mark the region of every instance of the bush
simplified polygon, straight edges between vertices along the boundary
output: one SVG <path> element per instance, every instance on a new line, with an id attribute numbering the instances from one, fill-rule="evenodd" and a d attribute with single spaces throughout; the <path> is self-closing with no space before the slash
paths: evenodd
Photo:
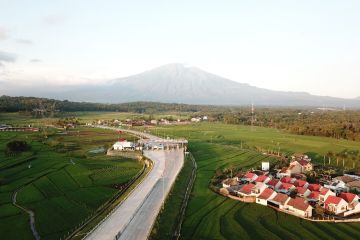
<path id="1" fill-rule="evenodd" d="M 31 149 L 31 146 L 25 141 L 15 140 L 8 143 L 7 144 L 5 150 L 5 154 L 8 155 L 14 155 L 22 152 L 27 151 Z"/>

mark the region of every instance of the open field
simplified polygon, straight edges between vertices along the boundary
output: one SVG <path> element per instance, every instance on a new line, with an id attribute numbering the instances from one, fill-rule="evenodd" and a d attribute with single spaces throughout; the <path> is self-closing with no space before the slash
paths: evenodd
<path id="1" fill-rule="evenodd" d="M 187 137 L 190 141 L 189 146 L 198 164 L 198 170 L 193 192 L 187 210 L 182 232 L 182 239 L 358 239 L 360 235 L 360 223 L 338 224 L 309 222 L 256 204 L 247 204 L 228 199 L 213 192 L 209 187 L 209 183 L 214 174 L 216 169 L 231 165 L 234 167 L 246 169 L 260 164 L 262 160 L 267 159 L 274 162 L 274 159 L 255 152 L 252 147 L 271 148 L 276 148 L 279 141 L 283 152 L 303 152 L 310 153 L 314 156 L 323 154 L 330 150 L 339 151 L 345 149 L 360 150 L 360 144 L 355 142 L 325 138 L 292 135 L 272 129 L 255 128 L 240 126 L 217 124 L 205 124 L 200 124 L 184 126 L 174 126 L 166 128 L 159 128 L 155 131 L 162 135 Z M 246 144 L 249 149 L 240 148 Z"/>
<path id="2" fill-rule="evenodd" d="M 115 141 L 119 136 L 112 131 L 83 128 L 78 128 L 66 132 L 50 129 L 37 133 L 30 133 L 0 132 L 0 141 L 0 231 L 2 239 L 33 239 L 27 214 L 21 210 L 12 205 L 12 195 L 17 192 L 17 204 L 31 210 L 35 213 L 35 220 L 36 228 L 42 239 L 58 239 L 64 236 L 67 232 L 72 230 L 91 215 L 117 192 L 119 188 L 143 168 L 138 161 L 116 157 L 108 157 L 101 153 L 95 154 L 88 151 L 108 146 Z M 6 143 L 14 139 L 25 140 L 31 144 L 31 150 L 12 157 L 5 155 L 4 151 Z M 130 135 L 122 134 L 121 138 L 134 139 Z"/>

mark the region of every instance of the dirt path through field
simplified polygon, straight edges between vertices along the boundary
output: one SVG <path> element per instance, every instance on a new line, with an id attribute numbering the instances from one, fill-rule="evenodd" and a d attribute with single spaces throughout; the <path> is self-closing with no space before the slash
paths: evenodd
<path id="1" fill-rule="evenodd" d="M 34 237 L 36 240 L 40 240 L 40 236 L 37 231 L 35 225 L 35 215 L 33 211 L 25 208 L 17 204 L 17 193 L 22 189 L 18 189 L 13 193 L 12 200 L 13 205 L 24 211 L 29 215 L 30 223 L 30 227 Z"/>

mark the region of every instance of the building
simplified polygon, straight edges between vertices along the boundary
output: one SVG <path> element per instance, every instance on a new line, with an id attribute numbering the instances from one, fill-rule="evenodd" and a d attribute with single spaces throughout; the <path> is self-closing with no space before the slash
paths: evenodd
<path id="1" fill-rule="evenodd" d="M 126 141 L 126 140 L 124 141 L 118 141 L 113 145 L 113 149 L 116 150 L 120 151 L 131 150 L 135 150 L 135 144 L 132 142 Z"/>
<path id="2" fill-rule="evenodd" d="M 269 177 L 265 175 L 262 175 L 258 176 L 255 180 L 255 182 L 258 182 L 265 183 L 265 184 L 271 180 L 270 177 Z"/>
<path id="3" fill-rule="evenodd" d="M 319 192 L 322 186 L 318 184 L 310 184 L 309 183 L 308 188 L 310 191 L 315 191 Z"/>
<path id="4" fill-rule="evenodd" d="M 350 189 L 346 186 L 346 182 L 343 181 L 342 178 L 337 177 L 330 182 L 326 184 L 324 184 L 324 188 L 325 187 L 337 193 L 344 192 L 350 191 L 348 190 Z"/>
<path id="5" fill-rule="evenodd" d="M 243 177 L 242 179 L 241 177 L 241 181 L 248 182 L 252 182 L 256 180 L 258 176 L 259 175 L 255 175 L 257 174 L 251 172 L 247 172 Z"/>
<path id="6" fill-rule="evenodd" d="M 282 178 L 279 180 L 283 183 L 293 183 L 297 180 L 288 176 L 286 176 Z"/>
<path id="7" fill-rule="evenodd" d="M 319 201 L 322 203 L 324 203 L 328 196 L 336 196 L 336 194 L 329 189 L 324 187 L 323 186 L 320 190 L 319 197 Z"/>
<path id="8" fill-rule="evenodd" d="M 296 191 L 297 195 L 298 196 L 303 198 L 306 197 L 311 194 L 311 191 L 308 189 L 304 187 L 296 187 Z"/>
<path id="9" fill-rule="evenodd" d="M 294 186 L 298 187 L 302 187 L 307 188 L 309 184 L 308 182 L 303 180 L 298 179 L 293 183 L 294 185 Z"/>
<path id="10" fill-rule="evenodd" d="M 348 189 L 352 191 L 357 191 L 359 194 L 360 190 L 360 180 L 354 180 L 356 181 L 352 181 L 346 184 L 346 187 L 350 188 Z"/>
<path id="11" fill-rule="evenodd" d="M 282 183 L 277 189 L 277 191 L 285 194 L 290 194 L 290 192 L 294 191 L 296 188 L 293 184 L 289 183 Z"/>
<path id="12" fill-rule="evenodd" d="M 267 200 L 270 199 L 274 198 L 277 193 L 273 190 L 269 188 L 266 188 L 256 199 L 256 203 L 266 206 L 267 206 Z"/>
<path id="13" fill-rule="evenodd" d="M 336 215 L 346 212 L 348 209 L 348 203 L 343 199 L 339 197 L 335 196 L 329 196 L 325 201 L 324 203 L 324 207 L 327 211 Z"/>
<path id="14" fill-rule="evenodd" d="M 320 192 L 316 191 L 312 191 L 306 198 L 309 202 L 318 202 L 320 197 Z"/>
<path id="15" fill-rule="evenodd" d="M 285 206 L 290 199 L 291 198 L 287 195 L 282 193 L 277 193 L 274 198 L 267 200 L 268 206 L 270 206 L 281 209 L 285 209 Z"/>
<path id="16" fill-rule="evenodd" d="M 273 178 L 271 180 L 266 183 L 268 187 L 274 190 L 278 188 L 281 184 L 280 180 Z"/>
<path id="17" fill-rule="evenodd" d="M 269 171 L 270 167 L 270 163 L 268 162 L 262 162 L 262 171 Z"/>
<path id="18" fill-rule="evenodd" d="M 230 187 L 239 185 L 238 179 L 236 178 L 231 178 L 227 179 L 222 182 L 222 186 L 225 188 L 230 188 Z"/>
<path id="19" fill-rule="evenodd" d="M 313 209 L 311 205 L 303 198 L 297 197 L 295 198 L 291 198 L 286 204 L 286 209 L 293 214 L 297 216 L 306 218 L 308 217 L 312 217 L 312 211 Z"/>
<path id="20" fill-rule="evenodd" d="M 339 197 L 343 199 L 348 203 L 350 204 L 354 204 L 355 202 L 359 202 L 359 197 L 356 195 L 352 193 L 346 192 L 344 192 L 340 194 Z"/>
<path id="21" fill-rule="evenodd" d="M 252 191 L 255 186 L 255 184 L 249 183 L 250 184 L 246 184 L 241 187 L 238 191 L 238 195 L 241 196 L 245 197 L 248 196 L 252 196 Z"/>

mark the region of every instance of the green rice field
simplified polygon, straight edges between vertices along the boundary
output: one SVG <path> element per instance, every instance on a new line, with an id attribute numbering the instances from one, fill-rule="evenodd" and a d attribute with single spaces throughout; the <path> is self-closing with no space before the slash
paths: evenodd
<path id="1" fill-rule="evenodd" d="M 113 131 L 85 128 L 77 128 L 68 131 L 47 129 L 38 133 L 28 133 L 0 132 L 0 239 L 34 239 L 29 226 L 29 215 L 12 204 L 12 197 L 17 191 L 17 204 L 34 212 L 36 228 L 42 239 L 58 239 L 72 231 L 87 218 L 93 215 L 95 211 L 115 195 L 123 184 L 127 182 L 142 169 L 142 164 L 136 161 L 119 157 L 108 157 L 103 153 L 92 154 L 91 150 L 109 146 L 120 136 Z M 4 152 L 6 143 L 15 140 L 25 140 L 31 144 L 31 150 L 14 156 L 7 156 Z M 130 135 L 122 134 L 121 138 L 134 139 Z"/>
<path id="2" fill-rule="evenodd" d="M 290 153 L 297 152 L 310 154 L 314 156 L 320 156 L 330 150 L 337 151 L 345 149 L 360 150 L 360 143 L 336 139 L 293 135 L 272 129 L 250 127 L 208 123 L 191 125 L 157 128 L 156 132 L 163 135 L 187 137 L 190 141 L 189 147 L 197 162 L 198 166 L 197 177 L 188 207 L 182 229 L 181 239 L 318 239 L 360 239 L 360 223 L 315 223 L 300 219 L 286 214 L 280 213 L 270 208 L 255 204 L 243 203 L 220 196 L 209 188 L 210 181 L 218 168 L 223 168 L 230 165 L 237 168 L 247 169 L 260 165 L 261 161 L 266 160 L 274 161 L 275 160 L 252 149 L 256 147 L 265 148 L 277 148 L 279 141 L 282 151 Z M 244 150 L 245 144 L 249 148 Z"/>

